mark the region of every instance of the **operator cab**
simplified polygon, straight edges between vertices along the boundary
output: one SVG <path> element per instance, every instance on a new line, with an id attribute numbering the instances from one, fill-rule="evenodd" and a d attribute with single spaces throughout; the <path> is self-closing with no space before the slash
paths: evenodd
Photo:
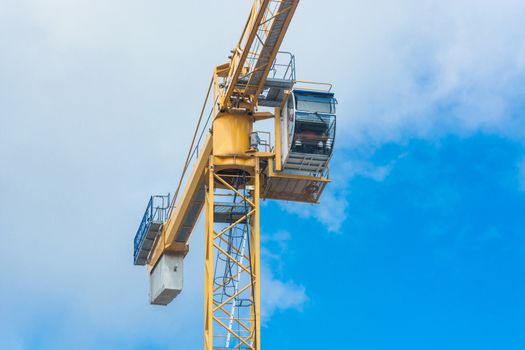
<path id="1" fill-rule="evenodd" d="M 332 92 L 301 90 L 293 90 L 289 96 L 282 113 L 281 125 L 282 135 L 282 170 L 286 173 L 309 176 L 322 176 L 327 168 L 333 150 L 336 126 L 336 112 L 335 108 L 337 101 Z"/>

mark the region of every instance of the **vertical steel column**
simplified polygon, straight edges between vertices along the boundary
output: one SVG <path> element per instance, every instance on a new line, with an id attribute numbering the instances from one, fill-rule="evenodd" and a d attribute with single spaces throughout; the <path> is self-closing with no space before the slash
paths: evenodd
<path id="1" fill-rule="evenodd" d="M 208 180 L 205 197 L 205 252 L 205 283 L 204 287 L 205 291 L 205 299 L 204 306 L 205 310 L 204 321 L 205 322 L 204 329 L 205 336 L 204 339 L 204 350 L 213 350 L 213 289 L 214 267 L 213 241 L 214 235 L 214 176 L 213 157 L 211 155 L 207 172 Z"/>
<path id="2" fill-rule="evenodd" d="M 260 202 L 260 163 L 258 157 L 256 160 L 254 186 L 255 185 L 253 202 L 255 211 L 253 216 L 253 220 L 251 224 L 252 228 L 251 229 L 252 234 L 250 238 L 252 239 L 251 249 L 252 259 L 252 268 L 254 272 L 254 307 L 255 315 L 254 319 L 255 327 L 255 349 L 260 350 L 261 339 L 260 334 L 261 325 L 260 306 L 260 284 L 261 278 L 260 269 Z"/>
<path id="3" fill-rule="evenodd" d="M 234 175 L 214 172 L 213 155 L 208 170 L 208 182 L 206 194 L 206 214 L 205 295 L 205 350 L 228 349 L 260 349 L 260 229 L 259 201 L 260 197 L 260 172 L 258 160 L 250 173 Z"/>

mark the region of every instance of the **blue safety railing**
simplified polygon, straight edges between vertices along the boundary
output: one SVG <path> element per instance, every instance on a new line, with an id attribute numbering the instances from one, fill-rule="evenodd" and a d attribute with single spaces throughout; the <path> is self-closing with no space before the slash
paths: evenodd
<path id="1" fill-rule="evenodd" d="M 151 196 L 148 203 L 144 214 L 134 239 L 134 261 L 137 262 L 138 255 L 150 229 L 152 223 L 163 224 L 167 219 L 171 201 L 170 194 L 166 195 L 157 195 Z"/>

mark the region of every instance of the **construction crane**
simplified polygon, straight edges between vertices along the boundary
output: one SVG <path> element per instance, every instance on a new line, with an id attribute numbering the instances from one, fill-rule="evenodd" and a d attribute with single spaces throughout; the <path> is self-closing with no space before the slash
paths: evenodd
<path id="1" fill-rule="evenodd" d="M 261 349 L 261 311 L 260 200 L 270 199 L 310 203 L 318 203 L 329 180 L 328 171 L 334 145 L 336 121 L 335 107 L 337 102 L 329 84 L 296 81 L 294 56 L 279 49 L 300 0 L 255 0 L 240 39 L 232 51 L 228 62 L 215 68 L 186 159 L 183 171 L 174 196 L 151 196 L 134 240 L 134 265 L 147 265 L 150 281 L 150 304 L 168 305 L 183 290 L 183 261 L 189 250 L 188 242 L 203 208 L 205 212 L 205 272 L 204 349 Z M 267 125 L 270 131 L 254 131 L 254 126 Z"/>

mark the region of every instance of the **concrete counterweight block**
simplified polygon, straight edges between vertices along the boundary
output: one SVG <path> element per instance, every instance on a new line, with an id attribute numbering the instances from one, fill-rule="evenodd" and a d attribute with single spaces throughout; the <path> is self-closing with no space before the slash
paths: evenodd
<path id="1" fill-rule="evenodd" d="M 166 252 L 162 256 L 150 274 L 150 303 L 157 305 L 167 305 L 182 291 L 183 285 L 183 254 L 179 254 Z"/>

